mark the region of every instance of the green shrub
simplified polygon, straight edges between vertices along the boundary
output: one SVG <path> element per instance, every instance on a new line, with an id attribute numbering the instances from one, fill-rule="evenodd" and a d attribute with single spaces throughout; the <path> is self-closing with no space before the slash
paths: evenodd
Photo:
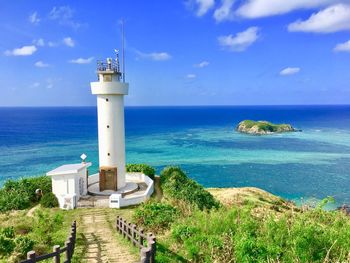
<path id="1" fill-rule="evenodd" d="M 60 206 L 57 198 L 52 192 L 47 192 L 49 193 L 44 194 L 41 199 L 40 202 L 41 205 L 46 208 L 52 208 Z"/>
<path id="2" fill-rule="evenodd" d="M 173 238 L 174 238 L 178 241 L 182 242 L 193 236 L 199 232 L 199 230 L 197 227 L 185 225 L 178 225 L 173 228 L 171 233 Z"/>
<path id="3" fill-rule="evenodd" d="M 148 229 L 157 232 L 157 231 L 167 229 L 175 219 L 178 215 L 177 209 L 170 205 L 162 203 L 153 203 L 149 202 L 140 206 L 136 209 L 133 217 L 136 222 L 144 226 Z"/>
<path id="4" fill-rule="evenodd" d="M 0 191 L 0 212 L 8 211 L 13 210 L 20 210 L 25 209 L 38 202 L 38 198 L 35 192 L 36 189 L 41 189 L 44 194 L 52 191 L 51 178 L 44 176 L 39 176 L 41 177 L 25 178 L 16 181 L 12 180 L 6 181 L 3 187 Z"/>
<path id="5" fill-rule="evenodd" d="M 5 235 L 1 234 L 0 235 L 0 255 L 6 255 L 10 254 L 14 250 L 15 246 L 14 240 L 10 238 L 7 238 Z"/>
<path id="6" fill-rule="evenodd" d="M 13 227 L 11 226 L 12 227 L 7 227 L 0 229 L 0 235 L 1 233 L 4 237 L 9 238 L 14 238 L 15 236 L 15 232 Z"/>
<path id="7" fill-rule="evenodd" d="M 0 190 L 0 212 L 3 212 L 13 210 L 20 210 L 28 208 L 31 204 L 29 197 L 24 192 L 20 191 L 10 190 L 8 191 Z"/>
<path id="8" fill-rule="evenodd" d="M 63 217 L 61 213 L 50 214 L 48 211 L 37 209 L 34 214 L 35 215 L 34 220 L 33 234 L 34 234 L 36 240 L 40 241 L 43 244 L 50 246 L 55 245 L 53 242 L 53 233 L 54 233 L 62 228 L 63 222 Z"/>
<path id="9" fill-rule="evenodd" d="M 35 241 L 26 236 L 20 236 L 16 238 L 14 242 L 15 242 L 16 248 L 15 246 L 15 251 L 19 253 L 21 256 L 25 256 L 27 253 L 28 252 L 32 250 L 34 246 L 35 242 Z"/>
<path id="10" fill-rule="evenodd" d="M 161 173 L 161 185 L 163 190 L 165 194 L 174 199 L 182 200 L 196 206 L 201 210 L 208 209 L 217 208 L 221 205 L 214 197 L 199 184 L 193 180 L 189 179 L 185 173 L 178 167 L 165 167 Z"/>
<path id="11" fill-rule="evenodd" d="M 155 173 L 155 169 L 152 167 L 146 164 L 127 164 L 126 167 L 127 172 L 139 172 L 143 173 L 148 176 L 152 179 L 154 180 Z"/>

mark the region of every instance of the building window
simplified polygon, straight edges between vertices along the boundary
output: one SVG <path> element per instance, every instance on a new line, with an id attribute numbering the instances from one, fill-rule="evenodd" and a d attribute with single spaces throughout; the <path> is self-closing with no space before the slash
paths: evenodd
<path id="1" fill-rule="evenodd" d="M 107 125 L 107 129 L 108 128 L 111 126 Z"/>
<path id="2" fill-rule="evenodd" d="M 110 101 L 108 100 L 110 99 L 106 98 L 106 102 Z"/>
<path id="3" fill-rule="evenodd" d="M 110 156 L 110 153 L 106 154 L 109 156 Z"/>

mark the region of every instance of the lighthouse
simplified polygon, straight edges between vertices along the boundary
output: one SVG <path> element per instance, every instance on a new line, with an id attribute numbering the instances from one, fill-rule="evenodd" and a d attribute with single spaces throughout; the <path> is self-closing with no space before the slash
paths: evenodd
<path id="1" fill-rule="evenodd" d="M 99 162 L 99 187 L 100 191 L 110 190 L 115 191 L 126 186 L 125 149 L 124 107 L 124 96 L 128 94 L 128 83 L 125 83 L 123 74 L 120 69 L 118 54 L 116 50 L 116 59 L 108 58 L 104 61 L 97 61 L 97 71 L 98 81 L 91 83 L 91 93 L 97 96 L 98 130 Z"/>

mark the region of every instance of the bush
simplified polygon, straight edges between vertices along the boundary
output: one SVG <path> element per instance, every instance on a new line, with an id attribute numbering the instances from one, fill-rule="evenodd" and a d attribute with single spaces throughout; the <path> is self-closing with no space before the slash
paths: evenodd
<path id="1" fill-rule="evenodd" d="M 155 169 L 152 167 L 146 164 L 127 164 L 126 167 L 127 172 L 139 172 L 143 173 L 148 176 L 153 180 L 154 180 L 155 173 Z"/>
<path id="2" fill-rule="evenodd" d="M 182 242 L 193 236 L 199 232 L 199 230 L 197 227 L 185 225 L 176 225 L 172 230 L 172 237 L 176 239 L 178 241 Z"/>
<path id="3" fill-rule="evenodd" d="M 1 233 L 4 237 L 9 238 L 14 238 L 15 236 L 15 232 L 13 227 L 4 227 L 6 228 L 2 228 L 0 231 L 0 235 Z"/>
<path id="4" fill-rule="evenodd" d="M 35 241 L 26 236 L 20 236 L 16 238 L 14 242 L 15 242 L 16 245 L 15 250 L 17 252 L 22 256 L 25 256 L 27 253 L 28 252 L 32 250 L 34 246 L 35 242 Z"/>
<path id="5" fill-rule="evenodd" d="M 196 206 L 201 210 L 208 209 L 217 208 L 221 205 L 215 198 L 198 183 L 188 178 L 186 174 L 178 167 L 166 167 L 161 173 L 161 185 L 163 190 L 165 194 L 172 198 L 182 200 L 192 205 Z"/>
<path id="6" fill-rule="evenodd" d="M 14 250 L 15 246 L 13 239 L 9 238 L 2 234 L 0 234 L 0 254 L 6 255 L 10 254 Z"/>
<path id="7" fill-rule="evenodd" d="M 161 203 L 147 203 L 138 207 L 135 211 L 134 215 L 134 219 L 138 224 L 142 224 L 144 226 L 148 229 L 156 232 L 160 230 L 163 230 L 168 228 L 178 215 L 177 209 L 170 205 Z"/>
<path id="8" fill-rule="evenodd" d="M 25 209 L 38 202 L 38 198 L 35 192 L 36 189 L 41 189 L 44 194 L 52 191 L 51 178 L 46 176 L 39 176 L 41 177 L 25 178 L 16 181 L 12 180 L 6 181 L 3 187 L 0 191 L 0 212 L 12 210 L 20 210 Z"/>
<path id="9" fill-rule="evenodd" d="M 62 228 L 63 222 L 63 216 L 61 213 L 51 214 L 47 211 L 39 209 L 37 209 L 34 214 L 35 216 L 34 221 L 35 227 L 33 227 L 33 233 L 35 237 L 35 241 L 36 240 L 40 241 L 43 244 L 50 246 L 55 245 L 53 240 L 54 236 L 53 233 L 54 233 Z"/>
<path id="10" fill-rule="evenodd" d="M 51 192 L 44 194 L 42 198 L 41 199 L 40 203 L 43 207 L 47 208 L 51 208 L 58 207 L 59 205 L 59 203 L 57 197 Z"/>
<path id="11" fill-rule="evenodd" d="M 28 208 L 31 204 L 29 197 L 24 192 L 20 191 L 10 190 L 8 191 L 0 190 L 0 212 L 3 212 L 13 210 L 20 210 Z"/>

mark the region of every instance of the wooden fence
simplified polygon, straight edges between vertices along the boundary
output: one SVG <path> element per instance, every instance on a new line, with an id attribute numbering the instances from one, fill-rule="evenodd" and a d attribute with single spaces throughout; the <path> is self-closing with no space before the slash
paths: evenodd
<path id="1" fill-rule="evenodd" d="M 156 247 L 156 237 L 151 233 L 145 234 L 143 229 L 137 229 L 136 225 L 129 223 L 121 217 L 117 216 L 116 225 L 117 231 L 133 243 L 133 245 L 140 248 L 141 263 L 155 263 Z"/>
<path id="2" fill-rule="evenodd" d="M 75 244 L 76 240 L 76 220 L 72 223 L 70 235 L 65 243 L 65 245 L 62 249 L 59 245 L 55 245 L 53 248 L 53 252 L 48 254 L 37 256 L 35 251 L 31 251 L 27 253 L 27 259 L 23 261 L 20 262 L 23 263 L 33 263 L 43 261 L 43 260 L 52 258 L 54 263 L 70 263 L 74 253 Z M 60 261 L 64 258 L 62 257 L 65 257 L 65 261 Z M 60 254 L 65 253 L 65 256 L 64 256 Z"/>

